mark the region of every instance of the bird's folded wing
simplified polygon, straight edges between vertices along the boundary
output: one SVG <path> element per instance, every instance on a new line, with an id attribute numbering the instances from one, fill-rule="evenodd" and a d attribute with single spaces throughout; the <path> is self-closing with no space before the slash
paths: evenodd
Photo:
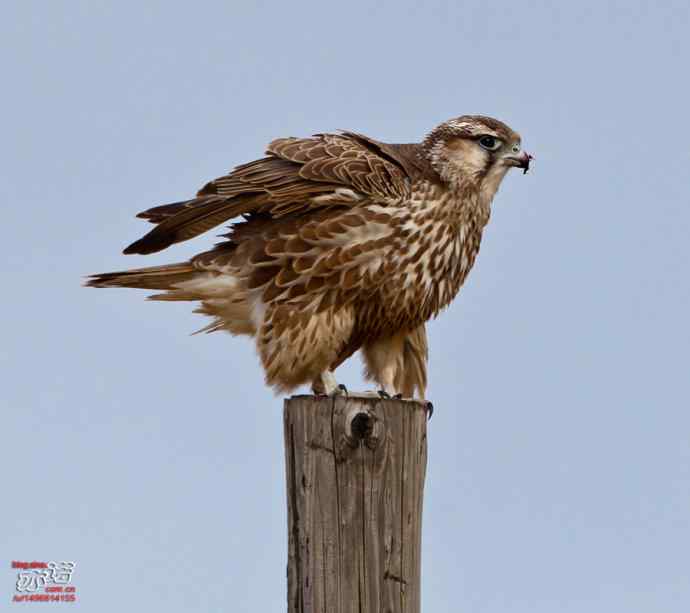
<path id="1" fill-rule="evenodd" d="M 237 167 L 230 173 L 212 181 L 202 188 L 195 199 L 152 208 L 137 215 L 157 225 L 146 235 L 125 249 L 125 253 L 147 254 L 159 251 L 175 243 L 189 239 L 237 216 L 258 213 L 279 217 L 304 213 L 333 206 L 352 207 L 372 199 L 384 203 L 404 198 L 409 195 L 409 175 L 404 165 L 378 148 L 376 141 L 366 141 L 364 137 L 348 133 L 342 135 L 322 134 L 306 139 L 290 138 L 278 139 L 269 144 L 266 157 Z"/>

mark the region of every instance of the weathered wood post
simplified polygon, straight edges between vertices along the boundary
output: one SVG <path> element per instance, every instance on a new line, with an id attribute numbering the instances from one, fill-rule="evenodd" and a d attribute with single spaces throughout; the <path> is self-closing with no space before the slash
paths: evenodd
<path id="1" fill-rule="evenodd" d="M 427 452 L 426 441 L 426 404 L 421 402 L 371 398 L 295 396 L 285 401 L 284 414 L 288 515 L 288 613 L 420 613 L 421 522 Z"/>

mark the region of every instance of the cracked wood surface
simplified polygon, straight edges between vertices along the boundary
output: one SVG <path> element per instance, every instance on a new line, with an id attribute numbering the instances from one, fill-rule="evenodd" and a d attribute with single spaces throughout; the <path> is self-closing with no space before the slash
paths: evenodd
<path id="1" fill-rule="evenodd" d="M 425 404 L 414 401 L 375 398 L 295 396 L 285 401 L 284 414 L 288 515 L 288 613 L 420 613 L 421 520 L 427 451 Z"/>

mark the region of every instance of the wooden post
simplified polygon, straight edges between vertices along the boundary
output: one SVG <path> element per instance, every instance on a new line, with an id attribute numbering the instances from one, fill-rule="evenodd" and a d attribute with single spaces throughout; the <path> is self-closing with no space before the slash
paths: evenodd
<path id="1" fill-rule="evenodd" d="M 421 518 L 427 453 L 426 438 L 426 403 L 356 396 L 331 398 L 308 396 L 295 396 L 285 401 L 284 414 L 288 515 L 288 613 L 420 613 Z"/>

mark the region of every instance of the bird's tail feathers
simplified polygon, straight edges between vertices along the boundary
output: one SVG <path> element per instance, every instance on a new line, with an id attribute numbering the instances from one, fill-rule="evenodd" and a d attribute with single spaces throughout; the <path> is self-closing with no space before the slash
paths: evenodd
<path id="1" fill-rule="evenodd" d="M 190 262 L 186 262 L 121 271 L 95 274 L 88 276 L 85 285 L 89 287 L 122 287 L 163 290 L 176 289 L 176 285 L 192 280 L 200 274 L 207 274 L 198 270 Z"/>
<path id="2" fill-rule="evenodd" d="M 115 272 L 95 274 L 88 277 L 85 285 L 91 287 L 124 287 L 159 290 L 165 292 L 149 295 L 148 300 L 165 301 L 201 301 L 200 305 L 194 312 L 215 318 L 211 323 L 197 332 L 210 332 L 224 329 L 234 334 L 255 334 L 255 329 L 251 317 L 246 291 L 240 281 L 234 276 L 213 271 L 200 270 L 188 262 Z"/>

